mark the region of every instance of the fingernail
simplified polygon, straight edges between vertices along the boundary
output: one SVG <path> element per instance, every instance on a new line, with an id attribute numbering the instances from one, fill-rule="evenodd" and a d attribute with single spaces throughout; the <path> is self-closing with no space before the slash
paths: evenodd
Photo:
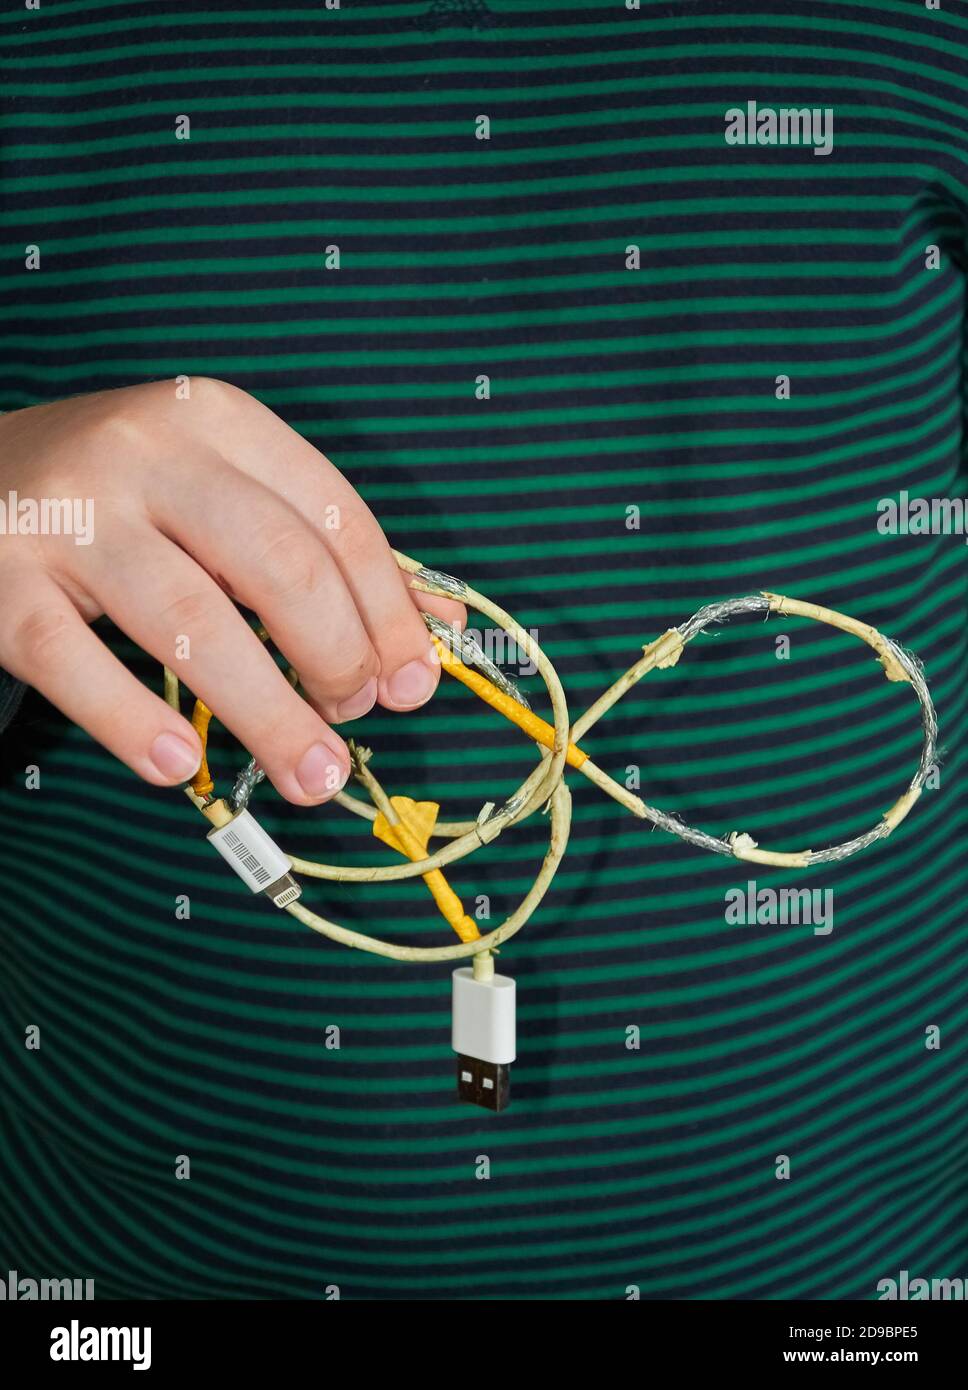
<path id="1" fill-rule="evenodd" d="M 387 684 L 388 695 L 394 704 L 405 707 L 415 707 L 427 701 L 435 690 L 437 682 L 437 673 L 425 660 L 415 660 L 400 668 L 389 677 Z"/>
<path id="2" fill-rule="evenodd" d="M 157 736 L 151 745 L 150 758 L 155 767 L 162 776 L 173 781 L 185 781 L 192 777 L 198 769 L 201 759 L 198 750 L 180 737 L 168 731 Z"/>
<path id="3" fill-rule="evenodd" d="M 296 777 L 302 789 L 307 796 L 316 798 L 335 793 L 344 785 L 348 776 L 348 768 L 332 749 L 322 742 L 318 742 L 310 747 L 301 758 L 295 770 Z"/>
<path id="4" fill-rule="evenodd" d="M 372 708 L 376 701 L 378 685 L 376 677 L 371 677 L 361 689 L 352 696 L 337 705 L 337 720 L 341 722 L 362 717 Z"/>

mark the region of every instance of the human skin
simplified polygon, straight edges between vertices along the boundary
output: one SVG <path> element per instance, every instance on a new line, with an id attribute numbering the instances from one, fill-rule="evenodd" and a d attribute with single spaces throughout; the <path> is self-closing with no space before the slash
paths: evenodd
<path id="1" fill-rule="evenodd" d="M 433 695 L 441 671 L 416 603 L 450 623 L 466 623 L 464 605 L 411 591 L 372 512 L 333 464 L 252 395 L 223 381 L 201 377 L 119 388 L 0 415 L 0 498 L 93 499 L 93 543 L 77 544 L 74 536 L 21 534 L 10 519 L 0 542 L 0 666 L 36 688 L 147 782 L 164 787 L 186 781 L 198 769 L 202 746 L 190 723 L 134 677 L 87 625 L 105 614 L 138 645 L 176 673 L 256 758 L 282 796 L 298 805 L 316 805 L 334 795 L 350 776 L 349 750 L 330 725 L 365 714 L 375 703 L 399 712 L 419 707 Z M 256 611 L 276 645 L 299 671 L 305 697 L 295 692 L 235 604 Z"/>

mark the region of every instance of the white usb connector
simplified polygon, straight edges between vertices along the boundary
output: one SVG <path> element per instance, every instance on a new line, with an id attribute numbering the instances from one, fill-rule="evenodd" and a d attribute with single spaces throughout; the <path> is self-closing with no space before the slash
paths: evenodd
<path id="1" fill-rule="evenodd" d="M 301 888 L 291 874 L 292 863 L 274 841 L 247 810 L 241 810 L 224 824 L 210 831 L 207 838 L 253 892 L 262 892 L 281 908 L 300 897 Z"/>
<path id="2" fill-rule="evenodd" d="M 478 969 L 460 968 L 454 971 L 452 978 L 452 1046 L 457 1055 L 458 1093 L 461 1099 L 497 1111 L 504 1109 L 509 1101 L 509 1069 L 516 1056 L 516 987 L 514 979 L 496 974 L 482 962 Z"/>

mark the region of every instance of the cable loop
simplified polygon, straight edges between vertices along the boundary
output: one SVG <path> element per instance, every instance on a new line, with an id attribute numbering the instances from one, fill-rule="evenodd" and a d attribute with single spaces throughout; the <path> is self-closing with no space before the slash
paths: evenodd
<path id="1" fill-rule="evenodd" d="M 531 737 L 539 747 L 538 765 L 501 806 L 488 805 L 475 821 L 433 822 L 429 836 L 451 842 L 436 851 L 400 864 L 350 867 L 292 858 L 293 872 L 337 882 L 388 882 L 422 876 L 456 929 L 460 904 L 439 871 L 490 843 L 539 809 L 548 810 L 549 846 L 530 891 L 500 926 L 480 938 L 445 947 L 413 947 L 383 940 L 331 923 L 295 901 L 284 909 L 313 930 L 347 946 L 403 961 L 453 961 L 493 950 L 521 929 L 544 898 L 565 853 L 571 824 L 571 797 L 564 780 L 565 767 L 570 765 L 636 816 L 698 847 L 723 856 L 781 867 L 801 867 L 842 860 L 888 836 L 915 804 L 937 756 L 937 718 L 922 666 L 913 655 L 872 627 L 835 610 L 767 592 L 705 605 L 685 622 L 643 647 L 643 655 L 572 726 L 559 676 L 536 640 L 503 609 L 456 577 L 423 567 L 418 561 L 394 551 L 397 564 L 411 576 L 411 588 L 428 594 L 458 599 L 499 626 L 527 656 L 546 685 L 554 722 L 547 723 L 534 714 L 516 686 L 471 642 L 428 613 L 423 615 L 445 670 Z M 889 681 L 909 683 L 919 703 L 923 738 L 918 767 L 905 790 L 870 830 L 845 842 L 819 850 L 782 851 L 762 849 L 749 834 L 735 831 L 722 838 L 689 826 L 674 815 L 651 806 L 598 768 L 578 744 L 589 730 L 637 682 L 654 669 L 676 665 L 688 643 L 713 624 L 743 613 L 774 613 L 804 617 L 844 630 L 872 647 Z M 432 805 L 387 797 L 365 765 L 369 751 L 353 749 L 358 776 L 378 803 L 376 807 L 342 790 L 333 800 L 349 811 L 374 822 L 374 831 L 389 844 L 405 840 L 410 854 L 422 854 L 428 838 L 416 838 L 403 815 Z M 264 772 L 252 758 L 236 779 L 227 816 L 246 807 Z M 203 760 L 205 790 L 186 788 L 199 809 L 209 808 L 212 790 L 207 761 Z M 177 676 L 165 668 L 165 697 L 176 709 L 180 706 Z M 195 723 L 206 742 L 210 711 L 198 701 Z M 465 935 L 477 929 L 463 916 Z M 289 667 L 288 678 L 296 685 L 298 675 Z"/>

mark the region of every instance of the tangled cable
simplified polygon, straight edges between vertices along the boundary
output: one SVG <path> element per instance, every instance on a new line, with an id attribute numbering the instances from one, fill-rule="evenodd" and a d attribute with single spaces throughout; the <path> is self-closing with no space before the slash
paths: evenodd
<path id="1" fill-rule="evenodd" d="M 389 882 L 421 875 L 461 942 L 448 947 L 413 947 L 379 939 L 327 921 L 297 901 L 300 889 L 294 884 L 272 899 L 306 926 L 346 946 L 403 961 L 453 961 L 472 956 L 481 970 L 490 952 L 521 930 L 543 899 L 566 852 L 571 820 L 571 796 L 563 776 L 570 765 L 636 816 L 707 851 L 749 862 L 786 867 L 801 867 L 844 859 L 892 833 L 917 800 L 936 757 L 937 719 L 923 670 L 916 657 L 875 629 L 835 610 L 767 592 L 708 605 L 643 648 L 643 655 L 572 725 L 558 673 L 535 639 L 504 610 L 458 578 L 427 568 L 395 551 L 396 563 L 411 576 L 412 590 L 457 599 L 493 621 L 525 653 L 545 683 L 554 721 L 540 720 L 514 684 L 474 644 L 431 615 L 423 614 L 444 670 L 521 729 L 539 746 L 539 764 L 503 805 L 486 804 L 475 821 L 439 822 L 436 804 L 387 795 L 372 772 L 369 750 L 350 745 L 354 775 L 370 795 L 370 804 L 342 790 L 334 799 L 348 810 L 373 822 L 375 836 L 407 857 L 408 862 L 387 866 L 347 867 L 285 857 L 292 873 L 339 882 Z M 734 832 L 722 839 L 686 825 L 675 816 L 651 806 L 594 764 L 579 741 L 622 696 L 651 670 L 676 665 L 687 643 L 711 625 L 742 613 L 771 613 L 806 617 L 855 635 L 873 649 L 889 681 L 910 683 L 919 704 L 923 737 L 919 765 L 905 790 L 872 828 L 851 840 L 820 850 L 776 851 L 760 848 L 749 834 Z M 533 885 L 514 911 L 495 929 L 481 936 L 441 871 L 491 842 L 543 806 L 549 811 L 549 846 Z M 255 788 L 265 775 L 252 759 L 237 778 L 230 799 L 216 799 L 206 757 L 186 793 L 220 834 L 234 823 L 240 827 Z M 192 720 L 206 746 L 211 711 L 198 700 Z M 169 703 L 179 708 L 179 681 L 166 667 L 164 692 Z M 435 852 L 428 852 L 431 837 L 451 842 Z M 289 676 L 294 685 L 299 677 L 290 667 Z M 242 846 L 258 856 L 258 845 Z"/>

